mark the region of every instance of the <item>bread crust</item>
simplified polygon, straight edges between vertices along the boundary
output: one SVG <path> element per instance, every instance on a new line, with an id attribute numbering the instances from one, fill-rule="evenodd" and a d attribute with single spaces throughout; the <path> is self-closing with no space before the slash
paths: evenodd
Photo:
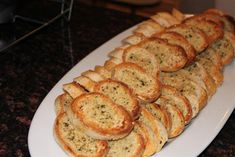
<path id="1" fill-rule="evenodd" d="M 75 83 L 76 83 L 83 87 L 88 91 L 90 92 L 94 90 L 94 85 L 95 87 L 96 82 L 87 77 L 83 76 L 79 76 L 73 79 Z"/>
<path id="2" fill-rule="evenodd" d="M 101 75 L 102 77 L 107 79 L 110 78 L 111 78 L 111 72 L 107 70 L 104 66 L 95 66 L 95 67 L 94 71 Z"/>
<path id="3" fill-rule="evenodd" d="M 55 104 L 54 102 L 55 107 L 55 111 L 56 115 L 60 115 L 59 114 L 67 111 L 67 109 L 70 105 L 73 99 L 68 93 L 64 93 L 58 96 L 57 97 L 55 100 Z"/>
<path id="4" fill-rule="evenodd" d="M 63 90 L 67 93 L 73 98 L 75 98 L 80 95 L 86 92 L 80 85 L 75 83 L 76 82 L 71 82 L 73 83 L 68 83 L 63 85 Z"/>
<path id="5" fill-rule="evenodd" d="M 97 83 L 94 89 L 95 92 L 98 92 L 102 93 L 107 96 L 111 99 L 118 105 L 119 105 L 123 106 L 126 110 L 130 112 L 130 113 L 133 118 L 133 119 L 137 119 L 139 116 L 140 111 L 140 107 L 138 101 L 135 97 L 132 90 L 125 84 L 119 81 L 114 80 L 110 79 L 106 79 L 106 80 L 101 81 Z M 119 97 L 117 93 L 116 95 L 115 92 L 117 87 L 123 89 L 121 90 L 125 91 L 125 95 L 121 97 Z M 124 104 L 125 100 L 127 100 L 127 99 L 132 101 L 127 104 Z M 110 90 L 109 91 L 107 87 L 109 86 L 111 85 L 112 89 Z M 122 102 L 122 103 L 120 102 L 121 100 Z"/>
<path id="6" fill-rule="evenodd" d="M 66 113 L 63 112 L 58 115 L 55 121 L 54 128 L 54 136 L 56 140 L 56 141 L 59 145 L 69 156 L 74 157 L 98 157 L 105 157 L 106 153 L 107 155 L 108 148 L 108 144 L 106 141 L 100 140 L 93 140 L 89 137 L 84 134 L 80 131 L 75 129 L 72 125 L 67 119 L 68 119 Z M 84 142 L 84 146 L 88 141 L 94 144 L 96 148 L 97 149 L 93 152 L 82 153 L 82 146 L 77 150 L 75 145 L 69 141 L 70 139 L 73 140 L 71 136 L 70 138 L 68 134 L 66 137 L 67 131 L 63 129 L 63 125 L 68 126 L 72 127 L 70 128 L 69 129 L 70 133 L 74 132 L 73 133 L 73 138 L 79 138 L 79 137 L 75 135 L 81 135 L 82 140 L 79 140 L 83 142 Z"/>
<path id="7" fill-rule="evenodd" d="M 169 72 L 176 71 L 180 69 L 186 65 L 187 61 L 188 61 L 187 56 L 183 48 L 179 46 L 170 44 L 166 41 L 162 39 L 154 37 L 152 37 L 145 40 L 144 40 L 138 44 L 136 44 L 140 47 L 145 49 L 150 52 L 154 54 L 160 66 L 160 70 Z M 174 53 L 174 57 L 173 55 Z"/>
<path id="8" fill-rule="evenodd" d="M 160 93 L 161 85 L 160 81 L 152 76 L 147 74 L 144 69 L 137 65 L 138 64 L 130 63 L 121 63 L 114 68 L 113 74 L 113 78 L 126 84 L 127 84 L 127 86 L 133 90 L 133 91 L 137 96 L 139 98 L 142 100 L 146 101 L 151 102 L 155 100 L 159 97 Z"/>
<path id="9" fill-rule="evenodd" d="M 68 110 L 68 114 L 74 125 L 79 128 L 85 133 L 93 138 L 97 139 L 106 140 L 118 139 L 124 137 L 129 134 L 133 127 L 133 120 L 128 112 L 121 106 L 114 104 L 113 101 L 106 96 L 100 93 L 93 92 L 89 93 L 83 94 L 75 99 Z M 117 121 L 116 123 L 114 122 L 115 118 Z M 109 108 L 106 111 L 105 108 Z M 106 120 L 109 118 L 111 120 Z M 101 116 L 104 115 L 104 117 Z"/>

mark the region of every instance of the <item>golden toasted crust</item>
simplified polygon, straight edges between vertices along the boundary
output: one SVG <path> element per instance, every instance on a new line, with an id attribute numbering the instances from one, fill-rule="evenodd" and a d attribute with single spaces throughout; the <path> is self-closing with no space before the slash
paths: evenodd
<path id="1" fill-rule="evenodd" d="M 135 45 L 134 45 L 132 46 L 131 46 L 125 50 L 122 57 L 124 62 L 131 62 L 137 64 L 143 68 L 144 68 L 146 72 L 154 77 L 158 77 L 159 73 L 160 73 L 160 69 L 159 64 L 153 53 L 151 53 L 148 51 L 142 48 Z"/>
<path id="2" fill-rule="evenodd" d="M 104 66 L 95 66 L 95 67 L 94 71 L 102 76 L 102 77 L 108 79 L 106 78 L 111 78 L 111 72 L 107 70 Z"/>
<path id="3" fill-rule="evenodd" d="M 63 90 L 67 93 L 73 98 L 75 98 L 86 92 L 80 85 L 75 83 L 76 82 L 71 82 L 73 83 L 68 83 L 63 85 Z"/>
<path id="4" fill-rule="evenodd" d="M 205 33 L 202 31 L 196 28 L 193 28 L 189 26 L 182 24 L 178 25 L 176 25 L 169 28 L 165 31 L 176 32 L 180 34 L 185 37 L 188 42 L 193 46 L 197 53 L 198 53 L 202 52 L 206 47 L 207 49 L 208 43 L 207 38 Z"/>
<path id="5" fill-rule="evenodd" d="M 161 105 L 164 109 L 165 108 L 170 118 L 171 122 L 171 128 L 168 134 L 168 137 L 171 138 L 175 137 L 182 133 L 184 129 L 185 123 L 185 122 L 182 112 L 175 106 L 167 101 L 167 99 L 165 99 L 162 95 L 157 101 L 157 103 Z"/>
<path id="6" fill-rule="evenodd" d="M 118 65 L 113 69 L 113 78 L 124 83 L 128 85 L 128 87 L 132 89 L 135 94 L 142 100 L 151 102 L 157 99 L 160 94 L 161 85 L 160 81 L 150 75 L 147 74 L 144 69 L 137 65 L 138 64 L 130 63 L 122 63 Z"/>
<path id="7" fill-rule="evenodd" d="M 168 140 L 168 136 L 167 131 L 166 129 L 160 121 L 151 114 L 151 112 L 149 112 L 146 108 L 142 107 L 141 110 L 141 114 L 139 120 L 140 121 L 142 122 L 151 129 L 152 129 L 155 135 L 155 138 L 157 145 L 156 144 L 157 148 L 156 151 L 159 152 L 167 141 Z"/>
<path id="8" fill-rule="evenodd" d="M 94 89 L 94 85 L 95 87 L 96 82 L 92 80 L 91 79 L 84 76 L 79 76 L 75 78 L 74 77 L 74 82 L 75 82 L 86 89 L 88 91 L 93 91 Z"/>
<path id="9" fill-rule="evenodd" d="M 162 88 L 161 92 L 161 96 L 162 96 L 169 102 L 173 104 L 180 110 L 183 115 L 185 122 L 185 124 L 187 124 L 191 121 L 192 117 L 192 110 L 191 105 L 187 98 L 183 96 L 180 92 L 177 91 L 177 89 L 171 86 L 167 85 L 163 85 Z"/>
<path id="10" fill-rule="evenodd" d="M 84 94 L 78 97 L 73 101 L 68 110 L 68 115 L 74 126 L 81 129 L 85 133 L 93 138 L 98 139 L 106 140 L 117 139 L 121 138 L 129 134 L 133 127 L 133 120 L 128 112 L 121 106 L 114 104 L 113 101 L 106 96 L 100 93 L 90 93 Z"/>
<path id="11" fill-rule="evenodd" d="M 55 99 L 55 104 L 54 102 L 55 107 L 55 111 L 56 115 L 58 115 L 63 112 L 66 112 L 68 107 L 69 107 L 73 99 L 68 93 L 64 93 L 60 95 Z"/>
<path id="12" fill-rule="evenodd" d="M 88 70 L 86 71 L 81 73 L 81 75 L 86 77 L 92 80 L 93 81 L 97 82 L 100 81 L 104 80 L 103 76 L 102 78 L 102 75 L 99 74 L 94 71 L 90 70 Z"/>
<path id="13" fill-rule="evenodd" d="M 107 154 L 108 148 L 108 143 L 105 141 L 92 139 L 81 131 L 77 129 L 74 128 L 70 121 L 65 113 L 60 113 L 57 117 L 55 121 L 54 128 L 54 136 L 57 142 L 61 147 L 69 156 L 74 157 L 82 156 L 83 157 L 91 157 L 89 156 L 98 157 L 103 157 Z"/>
<path id="14" fill-rule="evenodd" d="M 167 40 L 167 42 L 171 44 L 180 46 L 184 49 L 188 59 L 188 62 L 187 63 L 189 64 L 193 62 L 196 56 L 196 52 L 194 48 L 185 38 L 186 37 L 184 37 L 178 33 L 174 32 L 162 32 L 164 33 L 156 34 L 154 35 L 163 39 Z"/>
<path id="15" fill-rule="evenodd" d="M 139 43 L 138 46 L 139 46 L 154 54 L 160 66 L 160 69 L 163 71 L 176 71 L 184 67 L 187 62 L 188 61 L 187 56 L 183 48 L 176 45 L 169 44 L 168 42 L 162 39 L 154 37 L 151 37 Z"/>
<path id="16" fill-rule="evenodd" d="M 144 139 L 145 144 L 145 148 L 143 153 L 142 156 L 144 157 L 148 157 L 155 153 L 157 151 L 156 148 L 157 148 L 156 143 L 154 136 L 154 132 L 147 126 L 142 122 L 138 121 L 135 121 L 135 124 L 134 131 L 140 134 L 141 134 Z"/>
<path id="17" fill-rule="evenodd" d="M 134 119 L 138 118 L 140 110 L 139 104 L 137 100 L 133 94 L 132 90 L 125 84 L 119 81 L 111 80 L 112 79 L 108 79 L 97 83 L 95 87 L 94 91 L 97 92 L 101 93 L 107 96 L 111 99 L 118 105 L 119 105 L 123 106 L 126 110 L 130 112 L 130 113 L 133 118 Z"/>
<path id="18" fill-rule="evenodd" d="M 178 10 L 174 8 L 172 10 L 172 15 L 181 22 L 185 19 L 185 15 L 181 12 Z"/>
<path id="19" fill-rule="evenodd" d="M 197 28 L 201 30 L 206 34 L 209 44 L 213 42 L 218 39 L 222 38 L 223 36 L 223 31 L 222 27 L 221 27 L 215 23 L 211 21 L 200 19 L 199 20 L 196 16 L 192 16 L 192 17 L 186 19 L 183 23 L 190 26 L 194 28 Z M 198 16 L 200 16 L 199 14 Z"/>
<path id="20" fill-rule="evenodd" d="M 139 33 L 135 33 L 135 34 L 129 36 L 122 40 L 123 42 L 128 44 L 133 45 L 137 44 L 146 38 L 145 36 Z"/>
<path id="21" fill-rule="evenodd" d="M 144 140 L 142 136 L 140 134 L 133 131 L 130 134 L 123 138 L 118 140 L 113 141 L 109 141 L 109 150 L 106 156 L 107 157 L 121 157 L 125 156 L 126 157 L 141 157 L 144 151 L 145 147 Z"/>
<path id="22" fill-rule="evenodd" d="M 168 133 L 169 133 L 169 132 L 171 128 L 171 121 L 169 116 L 165 108 L 161 107 L 159 104 L 153 103 L 147 103 L 143 105 L 147 110 L 153 114 L 153 116 L 154 116 L 159 120 L 160 120 L 166 129 Z"/>

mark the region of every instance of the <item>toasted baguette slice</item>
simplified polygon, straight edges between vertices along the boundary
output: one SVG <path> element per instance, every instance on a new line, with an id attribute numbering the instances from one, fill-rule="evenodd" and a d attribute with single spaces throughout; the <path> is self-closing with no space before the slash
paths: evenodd
<path id="1" fill-rule="evenodd" d="M 121 46 L 117 48 L 116 48 L 112 51 L 108 53 L 108 56 L 111 58 L 116 58 L 122 61 L 122 57 L 124 50 L 130 46 L 129 44 L 125 44 Z M 114 60 L 112 61 L 116 63 L 117 61 L 118 60 Z"/>
<path id="2" fill-rule="evenodd" d="M 143 123 L 154 131 L 155 137 L 156 138 L 155 141 L 157 143 L 157 147 L 156 151 L 159 152 L 167 141 L 168 140 L 168 136 L 167 131 L 163 124 L 149 112 L 146 108 L 142 107 L 141 110 L 141 114 L 139 120 L 139 121 L 143 122 Z"/>
<path id="3" fill-rule="evenodd" d="M 81 75 L 86 77 L 92 80 L 93 81 L 98 82 L 104 80 L 103 76 L 102 78 L 102 75 L 99 74 L 94 71 L 90 70 L 84 72 L 82 72 Z"/>
<path id="4" fill-rule="evenodd" d="M 165 30 L 165 28 L 160 25 L 160 24 L 155 22 L 154 20 L 150 19 L 148 20 L 147 20 L 141 23 L 140 25 L 143 24 L 148 25 L 155 29 L 156 32 L 161 32 Z"/>
<path id="5" fill-rule="evenodd" d="M 200 63 L 196 62 L 195 63 L 191 65 L 186 68 L 182 69 L 181 72 L 182 73 L 192 80 L 196 82 L 205 89 L 206 89 L 207 95 L 209 100 L 216 91 L 217 87 L 213 79 L 208 73 L 205 69 Z"/>
<path id="6" fill-rule="evenodd" d="M 193 46 L 197 53 L 198 53 L 202 52 L 206 47 L 207 49 L 208 43 L 207 38 L 205 33 L 199 29 L 193 28 L 192 27 L 182 24 L 174 26 L 173 26 L 165 31 L 176 32 L 180 34 L 185 37 L 188 42 Z"/>
<path id="7" fill-rule="evenodd" d="M 157 150 L 156 151 L 157 146 L 156 146 L 157 144 L 155 140 L 155 135 L 153 131 L 147 126 L 142 122 L 138 121 L 135 121 L 134 131 L 140 134 L 141 134 L 144 139 L 145 143 L 145 147 L 144 151 L 142 155 L 142 157 L 148 157 L 155 153 Z"/>
<path id="8" fill-rule="evenodd" d="M 94 91 L 97 92 L 101 93 L 107 96 L 118 105 L 119 105 L 123 106 L 126 110 L 130 112 L 130 113 L 133 118 L 134 119 L 138 118 L 140 110 L 140 108 L 137 100 L 133 94 L 131 89 L 125 84 L 121 82 L 109 79 L 102 81 L 97 83 L 95 87 Z"/>
<path id="9" fill-rule="evenodd" d="M 91 79 L 84 76 L 81 76 L 74 78 L 74 82 L 75 82 L 86 89 L 88 91 L 93 91 L 94 89 L 94 85 L 95 87 L 96 82 L 92 80 Z"/>
<path id="10" fill-rule="evenodd" d="M 68 114 L 73 123 L 76 127 L 81 129 L 85 133 L 92 138 L 105 140 L 118 139 L 123 137 L 130 133 L 133 127 L 133 120 L 130 115 L 122 106 L 116 105 L 113 101 L 103 94 L 99 93 L 92 92 L 92 93 L 83 94 L 75 99 L 68 110 Z"/>
<path id="11" fill-rule="evenodd" d="M 64 93 L 60 95 L 55 99 L 55 111 L 56 115 L 60 115 L 59 114 L 67 111 L 67 109 L 70 105 L 73 99 L 68 93 Z"/>
<path id="12" fill-rule="evenodd" d="M 172 138 L 177 136 L 183 132 L 185 124 L 185 121 L 183 115 L 177 107 L 167 101 L 164 97 L 160 97 L 157 101 L 157 103 L 161 105 L 164 109 L 165 108 L 168 113 L 169 116 L 171 121 L 171 128 L 168 135 L 169 138 Z"/>
<path id="13" fill-rule="evenodd" d="M 194 118 L 199 112 L 200 108 L 203 108 L 205 105 L 207 101 L 207 94 L 205 90 L 200 86 L 198 84 L 191 80 L 186 77 L 176 76 L 172 74 L 172 76 L 166 75 L 165 73 L 165 76 L 162 76 L 162 82 L 163 84 L 170 85 L 174 87 L 184 96 L 188 99 L 191 105 L 192 111 L 192 118 Z"/>
<path id="14" fill-rule="evenodd" d="M 158 12 L 157 14 L 161 17 L 167 20 L 170 24 L 171 25 L 175 25 L 180 23 L 180 20 L 179 20 L 169 13 L 167 12 Z"/>
<path id="15" fill-rule="evenodd" d="M 94 71 L 99 74 L 104 78 L 106 79 L 111 78 L 111 72 L 107 70 L 104 66 L 98 66 L 100 65 L 96 66 L 95 67 Z"/>
<path id="16" fill-rule="evenodd" d="M 192 109 L 190 103 L 187 98 L 183 96 L 180 92 L 178 92 L 176 88 L 172 87 L 173 86 L 164 85 L 162 88 L 161 92 L 161 96 L 163 96 L 169 103 L 173 104 L 180 110 L 183 115 L 185 123 L 186 124 L 188 124 L 192 118 Z"/>
<path id="17" fill-rule="evenodd" d="M 185 15 L 181 12 L 178 10 L 174 8 L 172 10 L 172 15 L 181 22 L 185 19 Z"/>
<path id="18" fill-rule="evenodd" d="M 169 21 L 158 14 L 156 14 L 150 17 L 150 18 L 157 23 L 161 25 L 161 26 L 166 28 L 171 26 L 171 25 L 170 21 Z"/>
<path id="19" fill-rule="evenodd" d="M 223 78 L 223 76 L 222 72 L 216 67 L 212 61 L 206 58 L 203 58 L 199 56 L 198 55 L 197 59 L 199 63 L 203 66 L 212 78 L 213 78 L 216 85 L 218 87 L 222 84 L 224 76 Z"/>
<path id="20" fill-rule="evenodd" d="M 234 55 L 234 52 L 232 44 L 225 38 L 218 40 L 211 45 L 211 47 L 215 49 L 218 52 L 222 59 L 222 63 L 223 65 L 227 65 L 227 64 L 231 63 L 232 60 Z"/>
<path id="21" fill-rule="evenodd" d="M 113 69 L 113 78 L 126 84 L 127 84 L 140 99 L 146 101 L 151 102 L 157 99 L 160 94 L 161 85 L 160 81 L 151 75 L 147 74 L 145 70 L 136 64 L 132 63 L 122 63 L 118 65 Z"/>
<path id="22" fill-rule="evenodd" d="M 138 44 L 138 46 L 139 46 L 154 54 L 160 65 L 160 69 L 163 71 L 176 71 L 184 67 L 188 60 L 185 52 L 181 47 L 167 43 L 167 41 L 157 38 L 152 37 L 152 38 L 147 39 Z"/>
<path id="23" fill-rule="evenodd" d="M 184 49 L 188 59 L 188 64 L 193 62 L 195 58 L 196 54 L 196 52 L 194 48 L 183 36 L 178 33 L 174 32 L 162 32 L 164 33 L 156 34 L 156 36 L 161 38 L 167 40 L 167 42 L 171 44 L 180 46 Z"/>
<path id="24" fill-rule="evenodd" d="M 105 61 L 104 66 L 107 70 L 111 70 L 117 65 L 123 62 L 122 61 L 122 60 L 118 58 L 113 57 L 112 56 L 109 60 Z"/>
<path id="25" fill-rule="evenodd" d="M 74 82 L 70 83 L 68 83 L 63 85 L 63 90 L 69 94 L 72 98 L 75 98 L 79 96 L 84 93 L 85 93 L 84 87 L 83 89 L 80 85 L 79 85 Z"/>
<path id="26" fill-rule="evenodd" d="M 123 42 L 128 44 L 133 45 L 137 44 L 146 38 L 146 37 L 141 34 L 137 33 L 134 34 L 129 36 L 123 40 Z"/>
<path id="27" fill-rule="evenodd" d="M 205 20 L 200 19 L 202 20 L 200 20 L 196 18 L 195 17 L 197 16 L 192 16 L 194 17 L 187 18 L 183 23 L 194 28 L 200 29 L 201 30 L 206 34 L 209 44 L 217 40 L 218 39 L 222 38 L 224 33 L 223 34 L 223 30 L 222 27 L 221 27 L 215 23 L 211 21 Z M 200 16 L 199 14 L 198 16 Z"/>
<path id="28" fill-rule="evenodd" d="M 125 156 L 126 157 L 141 157 L 144 151 L 145 147 L 144 139 L 143 138 L 140 134 L 133 131 L 131 133 L 124 138 L 117 140 L 113 141 L 109 141 L 109 150 L 106 156 L 107 157 L 121 157 Z"/>
<path id="29" fill-rule="evenodd" d="M 123 61 L 125 62 L 129 62 L 134 63 L 142 67 L 146 72 L 154 77 L 158 77 L 159 73 L 160 73 L 160 69 L 159 64 L 153 53 L 151 53 L 145 49 L 134 45 L 132 46 L 131 46 L 124 51 L 123 57 Z"/>
<path id="30" fill-rule="evenodd" d="M 155 103 L 145 103 L 144 106 L 147 110 L 153 114 L 157 119 L 161 121 L 162 125 L 163 124 L 167 131 L 169 134 L 169 132 L 171 128 L 171 121 L 169 116 L 165 108 L 162 107 Z"/>
<path id="31" fill-rule="evenodd" d="M 103 157 L 107 154 L 108 148 L 108 144 L 106 141 L 93 139 L 85 134 L 80 130 L 75 128 L 74 127 L 69 119 L 65 113 L 60 113 L 57 117 L 55 121 L 54 128 L 54 136 L 57 142 L 66 153 L 71 157 L 79 157 L 77 156 L 90 157 L 92 156 L 97 157 Z"/>

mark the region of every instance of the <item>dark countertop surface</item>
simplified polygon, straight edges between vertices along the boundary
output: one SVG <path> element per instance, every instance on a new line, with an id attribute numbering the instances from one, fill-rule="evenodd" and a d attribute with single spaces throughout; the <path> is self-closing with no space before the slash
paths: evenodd
<path id="1" fill-rule="evenodd" d="M 61 78 L 69 70 L 78 62 L 93 50 L 109 39 L 121 32 L 145 19 L 145 18 L 120 12 L 87 6 L 79 3 L 75 3 L 71 21 L 69 25 L 64 24 L 60 19 L 51 25 L 14 46 L 0 53 L 0 157 L 23 157 L 30 156 L 28 148 L 27 138 L 29 129 L 33 116 L 41 102 L 50 90 Z M 235 113 L 234 111 L 221 131 L 208 147 L 201 153 L 200 157 L 230 157 L 235 156 Z M 29 27 L 20 27 L 16 29 L 25 31 Z"/>

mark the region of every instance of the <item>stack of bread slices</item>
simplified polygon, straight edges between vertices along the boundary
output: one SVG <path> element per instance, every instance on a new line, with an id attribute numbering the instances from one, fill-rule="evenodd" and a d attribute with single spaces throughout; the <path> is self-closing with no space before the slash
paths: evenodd
<path id="1" fill-rule="evenodd" d="M 55 102 L 55 106 L 57 117 L 55 121 L 54 130 L 55 139 L 62 148 L 69 156 L 74 157 L 80 156 L 95 157 L 136 157 L 141 156 L 148 157 L 160 151 L 169 139 L 173 138 L 181 134 L 184 130 L 186 125 L 190 123 L 200 112 L 223 82 L 223 68 L 230 63 L 235 55 L 235 28 L 233 18 L 216 9 L 210 9 L 198 15 L 188 17 L 174 8 L 171 13 L 165 12 L 160 12 L 138 25 L 131 35 L 123 39 L 123 45 L 115 49 L 109 53 L 109 58 L 104 64 L 95 66 L 94 69 L 83 72 L 71 82 L 63 85 L 64 93 L 56 98 Z"/>

